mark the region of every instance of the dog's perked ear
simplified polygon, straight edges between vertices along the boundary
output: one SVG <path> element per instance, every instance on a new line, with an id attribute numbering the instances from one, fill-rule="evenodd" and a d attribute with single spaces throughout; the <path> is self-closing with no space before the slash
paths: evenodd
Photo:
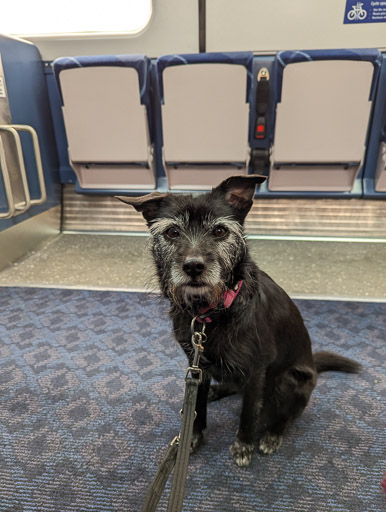
<path id="1" fill-rule="evenodd" d="M 213 191 L 214 195 L 220 193 L 224 195 L 226 200 L 230 206 L 237 209 L 244 218 L 252 206 L 256 185 L 266 181 L 266 176 L 256 175 L 239 175 L 233 176 L 225 180 L 217 187 Z"/>
<path id="2" fill-rule="evenodd" d="M 158 212 L 164 200 L 169 194 L 163 194 L 158 192 L 154 192 L 143 196 L 138 197 L 120 196 L 113 196 L 117 199 L 125 203 L 133 206 L 137 211 L 141 212 L 146 221 L 149 222 L 153 220 L 158 216 Z"/>

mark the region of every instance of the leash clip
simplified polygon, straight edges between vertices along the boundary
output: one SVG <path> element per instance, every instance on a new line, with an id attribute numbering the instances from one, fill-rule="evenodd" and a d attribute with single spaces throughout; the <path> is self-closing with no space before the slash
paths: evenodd
<path id="1" fill-rule="evenodd" d="M 204 349 L 203 345 L 206 341 L 207 340 L 207 336 L 205 333 L 206 326 L 206 322 L 203 320 L 200 321 L 200 325 L 202 326 L 201 331 L 196 331 L 195 328 L 195 321 L 201 317 L 198 316 L 194 316 L 191 322 L 191 331 L 192 337 L 191 339 L 193 347 L 199 347 L 202 352 Z"/>
<path id="2" fill-rule="evenodd" d="M 202 369 L 201 369 L 197 366 L 190 366 L 192 367 L 188 367 L 185 378 L 185 382 L 186 381 L 190 378 L 192 379 L 197 377 L 194 376 L 194 374 L 198 375 L 198 380 L 199 384 L 201 384 L 202 380 Z"/>
<path id="3" fill-rule="evenodd" d="M 201 352 L 203 352 L 204 348 L 203 344 L 206 342 L 207 338 L 205 331 L 206 325 L 205 321 L 201 322 L 202 327 L 201 331 L 196 331 L 194 325 L 195 322 L 198 317 L 197 316 L 192 319 L 191 326 L 191 331 L 192 335 L 191 339 L 192 345 L 194 349 L 194 354 L 192 368 L 197 368 L 198 370 L 198 365 L 200 357 Z"/>
<path id="4" fill-rule="evenodd" d="M 173 440 L 171 441 L 170 446 L 177 445 L 179 444 L 180 438 L 180 434 L 176 435 L 178 436 L 175 436 Z"/>

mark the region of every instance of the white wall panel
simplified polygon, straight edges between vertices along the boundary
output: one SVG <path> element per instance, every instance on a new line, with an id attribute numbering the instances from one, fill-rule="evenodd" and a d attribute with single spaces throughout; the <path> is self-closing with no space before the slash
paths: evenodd
<path id="1" fill-rule="evenodd" d="M 207 0 L 207 51 L 241 51 L 246 50 L 267 52 L 290 49 L 366 48 L 386 48 L 386 23 L 343 24 L 346 4 L 344 0 Z M 357 0 L 352 0 L 354 6 Z"/>
<path id="2" fill-rule="evenodd" d="M 143 32 L 135 36 L 104 36 L 98 37 L 94 36 L 62 37 L 31 37 L 27 39 L 37 45 L 44 60 L 53 60 L 61 56 L 76 55 L 118 54 L 131 53 L 143 53 L 151 57 L 157 57 L 162 54 L 173 53 L 197 53 L 199 48 L 198 37 L 198 0 L 153 0 L 153 12 L 151 21 Z"/>

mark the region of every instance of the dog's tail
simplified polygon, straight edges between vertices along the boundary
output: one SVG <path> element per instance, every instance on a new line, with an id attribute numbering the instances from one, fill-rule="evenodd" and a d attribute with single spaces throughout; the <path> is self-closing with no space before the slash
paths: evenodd
<path id="1" fill-rule="evenodd" d="M 353 374 L 358 373 L 362 368 L 360 364 L 353 360 L 330 352 L 325 351 L 321 351 L 313 354 L 313 359 L 318 373 L 329 371 L 337 371 L 349 373 Z"/>

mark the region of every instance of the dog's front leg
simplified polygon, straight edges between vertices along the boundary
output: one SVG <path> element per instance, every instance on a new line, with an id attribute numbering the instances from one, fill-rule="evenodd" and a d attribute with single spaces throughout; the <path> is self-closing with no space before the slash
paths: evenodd
<path id="1" fill-rule="evenodd" d="M 265 371 L 261 371 L 259 374 L 252 377 L 244 389 L 243 395 L 242 408 L 240 418 L 239 427 L 236 438 L 230 448 L 230 451 L 238 466 L 245 467 L 249 465 L 251 461 L 254 449 L 256 437 L 257 417 L 262 406 L 263 392 L 265 375 Z"/>
<path id="2" fill-rule="evenodd" d="M 199 385 L 196 404 L 196 416 L 195 421 L 193 427 L 193 434 L 191 446 L 191 454 L 197 451 L 201 446 L 203 442 L 203 432 L 206 427 L 207 423 L 207 402 L 210 383 L 210 377 L 206 375 L 205 371 L 203 371 L 203 378 L 201 384 Z"/>

